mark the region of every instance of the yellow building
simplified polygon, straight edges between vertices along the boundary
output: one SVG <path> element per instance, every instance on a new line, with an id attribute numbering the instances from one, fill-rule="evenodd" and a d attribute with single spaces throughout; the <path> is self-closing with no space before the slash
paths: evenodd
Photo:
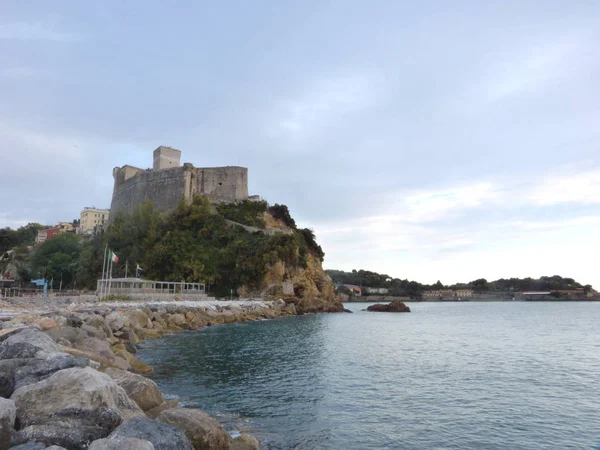
<path id="1" fill-rule="evenodd" d="M 80 223 L 78 233 L 81 234 L 93 234 L 104 226 L 104 224 L 108 222 L 109 214 L 109 209 L 98 209 L 94 207 L 85 207 L 80 215 Z"/>

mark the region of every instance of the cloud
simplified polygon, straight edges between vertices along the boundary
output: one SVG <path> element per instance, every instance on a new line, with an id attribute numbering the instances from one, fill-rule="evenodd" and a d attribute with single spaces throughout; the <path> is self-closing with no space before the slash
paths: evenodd
<path id="1" fill-rule="evenodd" d="M 77 33 L 57 30 L 52 26 L 37 22 L 35 23 L 23 22 L 10 23 L 0 24 L 0 39 L 15 40 L 38 40 L 45 41 L 68 42 L 82 41 L 82 36 Z"/>
<path id="2" fill-rule="evenodd" d="M 301 138 L 340 120 L 346 115 L 360 111 L 375 105 L 380 97 L 383 89 L 383 82 L 381 77 L 375 74 L 354 74 L 320 79 L 314 82 L 306 89 L 294 97 L 281 101 L 273 113 L 274 119 L 267 129 L 267 135 L 274 137 L 283 136 L 292 139 Z"/>
<path id="3" fill-rule="evenodd" d="M 600 169 L 577 172 L 576 173 L 564 174 L 557 174 L 549 176 L 531 190 L 527 196 L 528 200 L 539 206 L 546 206 L 564 203 L 589 204 L 600 204 Z"/>

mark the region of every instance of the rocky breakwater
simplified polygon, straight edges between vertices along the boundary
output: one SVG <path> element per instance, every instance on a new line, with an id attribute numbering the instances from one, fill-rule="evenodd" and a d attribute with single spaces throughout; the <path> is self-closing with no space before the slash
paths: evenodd
<path id="1" fill-rule="evenodd" d="M 245 435 L 233 440 L 214 418 L 197 409 L 179 408 L 176 400 L 166 400 L 154 382 L 142 375 L 153 370 L 135 356 L 137 344 L 142 340 L 160 338 L 166 333 L 193 330 L 212 325 L 266 319 L 296 314 L 295 306 L 281 301 L 266 302 L 224 302 L 220 305 L 198 303 L 194 305 L 160 304 L 119 306 L 98 304 L 92 309 L 73 311 L 58 311 L 42 315 L 30 314 L 2 319 L 0 333 L 0 450 L 10 449 L 127 450 L 237 449 L 242 450 L 258 449 L 259 444 L 255 437 Z"/>
<path id="2" fill-rule="evenodd" d="M 381 312 L 410 312 L 410 308 L 401 301 L 400 300 L 396 300 L 388 304 L 376 304 L 368 306 L 367 309 L 368 311 Z"/>

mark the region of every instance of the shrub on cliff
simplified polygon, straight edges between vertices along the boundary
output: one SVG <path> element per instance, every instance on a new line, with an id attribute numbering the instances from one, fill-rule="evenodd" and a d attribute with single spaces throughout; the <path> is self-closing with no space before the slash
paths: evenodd
<path id="1" fill-rule="evenodd" d="M 267 203 L 264 201 L 255 202 L 246 200 L 241 202 L 233 203 L 218 204 L 216 208 L 219 214 L 223 215 L 227 219 L 246 225 L 264 229 L 266 225 L 262 214 L 267 210 Z"/>
<path id="2" fill-rule="evenodd" d="M 285 205 L 275 204 L 268 208 L 268 212 L 274 217 L 284 222 L 284 224 L 293 229 L 296 229 L 296 225 L 295 221 L 291 216 L 288 207 Z"/>

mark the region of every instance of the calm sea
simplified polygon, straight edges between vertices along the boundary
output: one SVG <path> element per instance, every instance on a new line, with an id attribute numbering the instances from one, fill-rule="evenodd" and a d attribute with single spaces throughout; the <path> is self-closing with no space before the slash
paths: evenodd
<path id="1" fill-rule="evenodd" d="M 412 314 L 373 313 L 362 311 L 368 304 L 348 304 L 355 314 L 324 314 L 212 327 L 198 332 L 187 332 L 144 343 L 139 355 L 156 369 L 153 377 L 163 391 L 178 397 L 183 404 L 204 409 L 224 422 L 229 430 L 249 431 L 261 439 L 263 448 L 280 449 L 594 449 L 600 442 L 600 303 L 529 303 L 525 302 L 469 303 L 410 303 Z"/>

